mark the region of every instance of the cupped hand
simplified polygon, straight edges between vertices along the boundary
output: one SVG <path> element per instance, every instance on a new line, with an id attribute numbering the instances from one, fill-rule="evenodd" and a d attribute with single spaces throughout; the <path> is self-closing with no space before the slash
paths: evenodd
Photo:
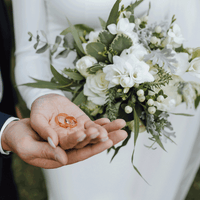
<path id="1" fill-rule="evenodd" d="M 72 149 L 65 151 L 60 147 L 53 148 L 45 141 L 34 131 L 30 125 L 30 119 L 26 118 L 28 119 L 23 119 L 19 121 L 14 121 L 9 124 L 4 131 L 2 135 L 1 142 L 3 150 L 11 151 L 15 153 L 23 160 L 29 164 L 39 167 L 50 169 L 53 168 L 57 168 L 66 165 L 75 163 L 84 160 L 101 152 L 109 148 L 114 144 L 115 144 L 116 140 L 107 139 L 107 141 L 89 145 L 80 149 Z M 117 132 L 116 137 L 120 140 L 125 139 Z"/>
<path id="2" fill-rule="evenodd" d="M 106 129 L 98 123 L 94 123 L 80 108 L 71 102 L 68 98 L 55 94 L 49 94 L 40 97 L 33 102 L 31 109 L 31 113 L 30 117 L 31 121 L 31 125 L 36 132 L 45 140 L 49 141 L 52 147 L 56 148 L 55 147 L 59 145 L 65 150 L 75 148 L 83 148 L 88 144 L 101 142 L 105 142 L 108 138 L 108 133 Z M 73 116 L 77 121 L 77 126 L 73 128 L 65 128 L 61 127 L 56 123 L 55 118 L 61 113 L 65 113 L 70 116 Z"/>

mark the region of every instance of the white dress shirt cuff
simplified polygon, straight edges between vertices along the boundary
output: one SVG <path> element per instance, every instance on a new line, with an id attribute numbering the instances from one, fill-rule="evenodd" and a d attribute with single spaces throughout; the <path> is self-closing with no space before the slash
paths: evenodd
<path id="1" fill-rule="evenodd" d="M 18 121 L 19 119 L 20 118 L 11 117 L 7 119 L 2 127 L 0 131 L 0 153 L 5 155 L 9 155 L 10 153 L 10 151 L 4 151 L 1 144 L 1 140 L 2 134 L 5 129 L 10 122 L 14 121 Z"/>

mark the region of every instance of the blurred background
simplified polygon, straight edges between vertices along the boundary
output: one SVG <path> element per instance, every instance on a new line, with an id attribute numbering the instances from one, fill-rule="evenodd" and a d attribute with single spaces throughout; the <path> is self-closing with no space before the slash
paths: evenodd
<path id="1" fill-rule="evenodd" d="M 14 154 L 12 157 L 13 161 L 12 166 L 13 171 L 19 194 L 20 198 L 20 200 L 48 200 L 47 195 L 45 183 L 43 175 L 41 169 L 36 167 L 31 166 L 21 160 L 18 156 Z M 195 178 L 191 186 L 187 196 L 185 200 L 199 200 L 200 198 L 200 169 L 197 173 Z M 18 92 L 16 90 L 16 108 L 19 116 L 20 113 L 22 117 L 27 117 L 29 116 L 29 112 L 27 109 L 25 104 L 21 98 Z M 4 0 L 7 6 L 7 8 L 10 20 L 11 29 L 13 30 L 12 7 L 12 1 L 10 0 Z M 12 58 L 12 67 L 12 75 L 11 73 L 13 85 L 14 84 L 15 84 L 14 80 L 13 71 L 15 65 L 14 50 L 15 52 L 14 39 L 14 31 L 13 34 L 13 38 L 12 45 L 13 43 Z M 28 35 L 27 33 L 27 37 L 28 39 Z"/>

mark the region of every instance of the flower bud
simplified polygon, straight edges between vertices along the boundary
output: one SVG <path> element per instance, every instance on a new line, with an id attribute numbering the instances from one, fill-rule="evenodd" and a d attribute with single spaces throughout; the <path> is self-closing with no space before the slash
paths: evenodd
<path id="1" fill-rule="evenodd" d="M 120 93 L 122 92 L 122 89 L 118 89 L 117 92 Z"/>
<path id="2" fill-rule="evenodd" d="M 140 89 L 137 91 L 137 94 L 139 97 L 144 96 L 144 90 Z"/>
<path id="3" fill-rule="evenodd" d="M 152 36 L 150 41 L 152 44 L 156 44 L 157 42 L 157 37 L 153 36 L 153 38 Z"/>
<path id="4" fill-rule="evenodd" d="M 136 20 L 135 18 L 135 23 L 136 25 L 140 25 L 141 23 L 141 21 L 138 17 Z"/>
<path id="5" fill-rule="evenodd" d="M 147 15 L 143 17 L 142 16 L 142 21 L 147 22 L 148 22 L 148 16 Z"/>
<path id="6" fill-rule="evenodd" d="M 139 96 L 138 99 L 140 102 L 144 102 L 145 100 L 145 96 Z"/>
<path id="7" fill-rule="evenodd" d="M 164 101 L 164 96 L 163 95 L 159 95 L 157 98 L 157 100 L 160 104 L 161 103 Z"/>
<path id="8" fill-rule="evenodd" d="M 129 106 L 126 106 L 125 108 L 125 112 L 128 114 L 130 114 L 133 110 L 133 108 Z"/>
<path id="9" fill-rule="evenodd" d="M 128 93 L 128 92 L 130 88 L 129 87 L 125 87 L 127 88 L 124 88 L 123 93 Z"/>
<path id="10" fill-rule="evenodd" d="M 140 84 L 136 83 L 135 82 L 134 87 L 138 88 L 140 86 L 138 85 Z"/>
<path id="11" fill-rule="evenodd" d="M 186 49 L 190 55 L 191 54 L 193 53 L 193 49 L 192 48 L 188 48 Z"/>
<path id="12" fill-rule="evenodd" d="M 160 26 L 156 26 L 155 29 L 156 34 L 157 33 L 161 33 L 162 29 Z"/>
<path id="13" fill-rule="evenodd" d="M 154 100 L 153 99 L 149 99 L 147 102 L 147 103 L 149 106 L 153 106 L 154 104 Z"/>
<path id="14" fill-rule="evenodd" d="M 161 41 L 158 37 L 157 40 L 156 45 L 158 45 L 158 47 L 161 43 Z"/>
<path id="15" fill-rule="evenodd" d="M 151 114 L 154 114 L 156 112 L 156 108 L 152 106 L 148 108 L 148 112 Z"/>
<path id="16" fill-rule="evenodd" d="M 148 90 L 148 95 L 152 96 L 155 95 L 155 92 L 154 92 L 150 90 Z"/>

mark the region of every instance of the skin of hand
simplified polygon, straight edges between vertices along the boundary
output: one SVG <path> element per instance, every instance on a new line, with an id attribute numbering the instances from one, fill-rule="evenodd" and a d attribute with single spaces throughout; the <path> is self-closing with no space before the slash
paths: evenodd
<path id="1" fill-rule="evenodd" d="M 61 167 L 61 166 L 75 163 L 84 160 L 101 152 L 109 148 L 127 137 L 127 133 L 122 130 L 114 130 L 118 128 L 113 128 L 114 124 L 108 122 L 107 119 L 101 119 L 97 121 L 98 124 L 105 127 L 108 130 L 110 139 L 104 142 L 99 142 L 95 144 L 91 144 L 84 147 L 80 149 L 70 149 L 65 151 L 60 147 L 53 148 L 36 133 L 32 128 L 30 124 L 30 119 L 26 118 L 19 121 L 14 121 L 9 124 L 4 131 L 1 138 L 2 148 L 7 151 L 11 151 L 15 153 L 23 160 L 29 164 L 40 167 L 48 169 Z"/>
<path id="2" fill-rule="evenodd" d="M 88 116 L 77 106 L 71 102 L 68 98 L 55 94 L 49 94 L 40 97 L 33 102 L 31 109 L 31 113 L 30 117 L 31 121 L 31 125 L 36 132 L 45 140 L 47 140 L 50 144 L 54 148 L 59 145 L 65 150 L 75 148 L 79 149 L 85 147 L 86 145 L 101 142 L 105 142 L 108 138 L 108 133 L 107 128 L 112 133 L 111 135 L 117 131 L 125 126 L 124 120 L 119 120 L 111 122 L 107 119 L 101 119 L 96 123 L 90 120 Z M 65 113 L 76 118 L 77 122 L 77 126 L 73 128 L 66 128 L 60 127 L 55 121 L 55 117 L 60 113 Z"/>

